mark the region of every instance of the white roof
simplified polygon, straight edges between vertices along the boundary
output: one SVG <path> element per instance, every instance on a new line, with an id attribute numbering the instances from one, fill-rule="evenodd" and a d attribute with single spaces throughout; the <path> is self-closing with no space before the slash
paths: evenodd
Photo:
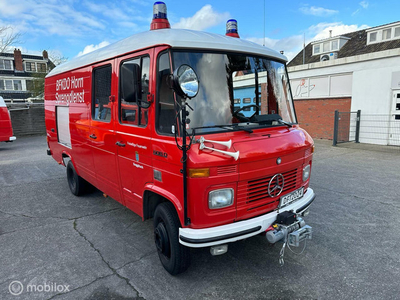
<path id="1" fill-rule="evenodd" d="M 161 29 L 157 30 L 153 30 L 133 35 L 125 39 L 92 52 L 85 55 L 74 58 L 71 60 L 54 68 L 47 76 L 48 77 L 81 67 L 122 55 L 127 53 L 157 45 L 169 45 L 176 48 L 190 49 L 193 48 L 198 49 L 221 50 L 239 52 L 267 56 L 283 61 L 287 61 L 287 58 L 278 52 L 252 42 L 245 40 L 222 35 L 190 30 L 178 29 Z"/>

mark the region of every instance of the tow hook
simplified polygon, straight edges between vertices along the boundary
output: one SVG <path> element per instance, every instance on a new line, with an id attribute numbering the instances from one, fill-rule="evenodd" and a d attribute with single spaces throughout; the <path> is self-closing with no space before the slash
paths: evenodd
<path id="1" fill-rule="evenodd" d="M 282 248 L 280 252 L 279 262 L 282 267 L 284 264 L 284 253 L 286 245 L 293 253 L 300 254 L 305 250 L 306 244 L 306 239 L 312 239 L 312 227 L 306 224 L 302 218 L 291 212 L 285 212 L 278 215 L 276 223 L 271 226 L 267 229 L 266 236 L 268 242 L 274 244 L 279 241 L 283 242 Z M 299 247 L 302 241 L 304 241 L 304 247 L 300 253 L 295 252 L 289 247 Z"/>

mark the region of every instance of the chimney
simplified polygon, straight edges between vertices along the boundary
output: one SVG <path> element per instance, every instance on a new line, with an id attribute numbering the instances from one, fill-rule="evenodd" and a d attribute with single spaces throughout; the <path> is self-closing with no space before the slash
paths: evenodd
<path id="1" fill-rule="evenodd" d="M 15 70 L 23 72 L 24 71 L 23 66 L 22 55 L 20 50 L 15 48 L 14 53 L 14 58 Z"/>
<path id="2" fill-rule="evenodd" d="M 332 30 L 329 30 L 329 38 L 333 37 L 332 36 Z"/>
<path id="3" fill-rule="evenodd" d="M 48 59 L 48 52 L 45 50 L 43 50 L 42 55 L 44 59 Z"/>

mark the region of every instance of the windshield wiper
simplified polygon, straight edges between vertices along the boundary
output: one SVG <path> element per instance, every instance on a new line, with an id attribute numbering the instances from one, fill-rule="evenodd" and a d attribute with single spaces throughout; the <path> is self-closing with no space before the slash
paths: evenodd
<path id="1" fill-rule="evenodd" d="M 253 130 L 249 128 L 244 127 L 238 124 L 232 124 L 231 126 L 244 131 L 251 133 L 253 133 Z"/>
<path id="2" fill-rule="evenodd" d="M 204 126 L 193 128 L 196 132 L 197 129 L 220 128 L 230 130 L 237 129 L 245 131 L 251 133 L 254 131 L 250 129 L 239 125 L 237 124 L 230 124 L 228 125 L 218 125 Z"/>
<path id="3" fill-rule="evenodd" d="M 290 128 L 294 126 L 292 124 L 281 119 L 278 119 L 277 121 L 282 124 L 286 125 Z"/>

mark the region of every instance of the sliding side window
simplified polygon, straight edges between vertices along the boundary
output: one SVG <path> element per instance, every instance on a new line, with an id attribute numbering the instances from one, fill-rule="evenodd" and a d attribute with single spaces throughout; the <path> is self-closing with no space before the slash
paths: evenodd
<path id="1" fill-rule="evenodd" d="M 92 110 L 92 119 L 106 122 L 110 122 L 111 118 L 111 104 L 110 100 L 111 90 L 111 77 L 112 69 L 111 65 L 108 65 L 97 68 L 93 70 L 93 87 Z"/>

